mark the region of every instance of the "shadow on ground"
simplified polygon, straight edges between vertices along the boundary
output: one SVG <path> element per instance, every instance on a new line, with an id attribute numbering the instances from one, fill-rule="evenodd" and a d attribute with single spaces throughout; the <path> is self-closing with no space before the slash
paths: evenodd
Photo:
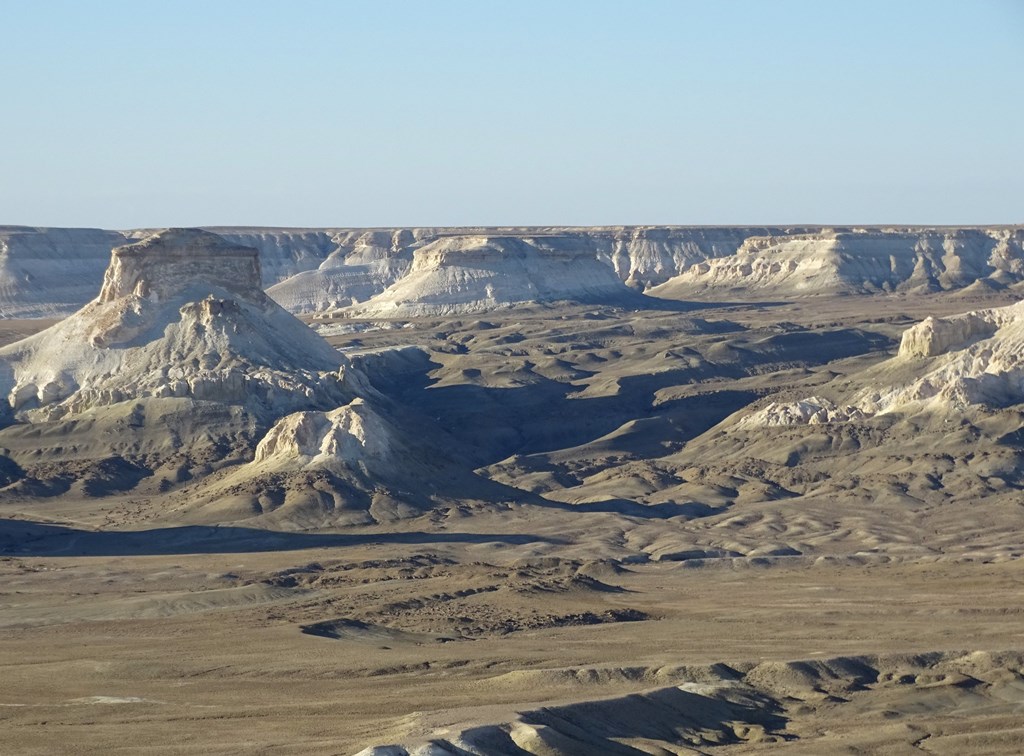
<path id="1" fill-rule="evenodd" d="M 245 553 L 343 547 L 373 544 L 399 544 L 490 543 L 514 545 L 533 543 L 565 543 L 560 540 L 528 534 L 488 534 L 443 532 L 437 533 L 419 532 L 357 534 L 303 533 L 282 532 L 232 526 L 189 526 L 158 528 L 138 531 L 95 531 L 78 529 L 62 525 L 0 518 L 0 556 L 45 556 L 68 557 L 97 556 L 132 556 L 219 553 Z"/>

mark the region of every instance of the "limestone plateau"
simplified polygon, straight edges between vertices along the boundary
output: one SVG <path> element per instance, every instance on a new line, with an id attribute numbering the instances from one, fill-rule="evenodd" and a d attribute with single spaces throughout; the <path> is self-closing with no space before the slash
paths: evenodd
<path id="1" fill-rule="evenodd" d="M 361 753 L 374 756 L 527 754 L 1018 753 L 1024 740 L 1024 667 L 1019 608 L 1024 565 L 1024 228 L 710 227 L 92 230 L 0 228 L 0 694 L 0 739 L 4 751 L 110 753 L 144 742 L 153 753 Z"/>
<path id="2" fill-rule="evenodd" d="M 258 249 L 262 264 L 261 283 L 270 296 L 291 312 L 302 313 L 344 309 L 354 305 L 361 312 L 395 316 L 473 311 L 524 301 L 622 296 L 608 274 L 593 264 L 596 260 L 632 290 L 670 299 L 712 295 L 800 296 L 845 293 L 940 291 L 969 287 L 1002 288 L 1024 282 L 1024 229 L 1018 226 L 958 228 L 884 227 L 858 228 L 786 227 L 646 227 L 546 228 L 287 229 L 226 227 L 210 229 L 228 241 Z M 89 300 L 100 286 L 111 248 L 152 234 L 152 230 L 115 231 L 0 226 L 0 314 L 8 318 L 68 315 Z"/>

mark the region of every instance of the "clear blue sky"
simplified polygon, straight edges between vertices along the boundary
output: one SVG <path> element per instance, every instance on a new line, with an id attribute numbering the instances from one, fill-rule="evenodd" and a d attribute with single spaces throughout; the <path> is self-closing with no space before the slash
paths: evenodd
<path id="1" fill-rule="evenodd" d="M 167 0 L 1 0 L 0 223 L 119 228 L 176 225 L 368 226 L 505 224 L 1024 223 L 1024 0 L 748 0 L 402 0 L 335 1 Z"/>

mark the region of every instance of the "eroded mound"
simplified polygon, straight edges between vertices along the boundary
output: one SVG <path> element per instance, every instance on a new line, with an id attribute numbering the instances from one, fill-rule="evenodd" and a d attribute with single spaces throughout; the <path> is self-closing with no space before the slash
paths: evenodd
<path id="1" fill-rule="evenodd" d="M 63 322 L 0 351 L 0 392 L 7 396 L 8 414 L 22 421 L 53 420 L 129 400 L 172 397 L 241 405 L 264 419 L 302 408 L 338 406 L 347 396 L 343 386 L 344 358 L 321 338 L 269 299 L 260 288 L 259 258 L 255 250 L 231 244 L 210 233 L 192 229 L 172 229 L 114 251 L 100 296 Z"/>
<path id="2" fill-rule="evenodd" d="M 413 735 L 406 743 L 366 748 L 359 756 L 404 756 L 427 753 L 443 756 L 458 754 L 606 754 L 738 752 L 785 743 L 803 753 L 835 752 L 841 742 L 852 752 L 876 752 L 877 748 L 913 750 L 927 739 L 930 751 L 957 752 L 965 748 L 990 748 L 989 752 L 1009 752 L 1022 736 L 1019 720 L 1006 727 L 1024 700 L 1020 685 L 1022 661 L 1020 653 L 939 652 L 915 655 L 861 656 L 815 660 L 662 668 L 538 670 L 534 675 L 590 681 L 594 698 L 505 712 L 506 721 L 473 721 L 473 708 L 410 720 L 408 728 Z M 598 698 L 601 686 L 611 680 L 672 684 L 622 696 Z M 990 731 L 981 739 L 968 727 L 950 725 L 949 720 L 969 712 L 990 723 Z M 483 716 L 497 715 L 494 707 Z"/>
<path id="3" fill-rule="evenodd" d="M 841 402 L 815 396 L 796 401 L 774 402 L 741 420 L 740 426 L 755 427 L 845 422 L 891 412 L 907 411 L 958 412 L 971 404 L 1001 409 L 1024 401 L 1024 301 L 1010 306 L 969 312 L 942 318 L 929 317 L 903 332 L 898 353 L 894 358 L 860 376 L 858 381 L 864 387 Z"/>
<path id="4" fill-rule="evenodd" d="M 355 396 L 352 376 L 346 377 L 347 360 L 318 335 L 267 297 L 262 288 L 258 252 L 197 229 L 170 229 L 114 250 L 100 295 L 66 320 L 0 351 L 0 412 L 8 425 L 0 433 L 7 458 L 20 469 L 17 491 L 50 496 L 72 490 L 91 460 L 115 459 L 132 474 L 108 474 L 102 485 L 85 485 L 88 496 L 127 490 L 148 477 L 156 492 L 210 472 L 219 464 L 244 460 L 267 428 L 280 417 L 298 411 L 328 411 L 344 405 Z"/>
<path id="5" fill-rule="evenodd" d="M 750 236 L 734 254 L 699 262 L 650 292 L 655 296 L 678 297 L 691 296 L 707 290 L 734 292 L 738 295 L 763 293 L 798 295 L 900 291 L 934 291 L 960 288 L 974 284 L 997 287 L 1022 280 L 1020 260 L 1024 252 L 1024 234 L 1018 229 L 824 229 L 816 233 L 779 236 Z"/>
<path id="6" fill-rule="evenodd" d="M 352 308 L 351 313 L 361 316 L 399 317 L 480 312 L 524 302 L 546 302 L 564 300 L 591 302 L 611 302 L 636 296 L 622 282 L 611 268 L 598 260 L 592 250 L 550 240 L 495 236 L 470 236 L 441 239 L 414 252 L 413 263 L 408 275 L 364 304 Z"/>

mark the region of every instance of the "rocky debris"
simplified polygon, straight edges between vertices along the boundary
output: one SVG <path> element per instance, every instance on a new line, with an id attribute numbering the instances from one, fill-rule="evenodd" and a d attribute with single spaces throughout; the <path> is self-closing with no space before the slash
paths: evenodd
<path id="1" fill-rule="evenodd" d="M 763 427 L 786 426 L 809 424 L 813 425 L 863 419 L 866 415 L 862 410 L 854 406 L 841 407 L 830 400 L 819 397 L 811 397 L 794 402 L 773 402 L 764 408 L 753 414 L 745 417 L 739 422 L 739 427 Z"/>

